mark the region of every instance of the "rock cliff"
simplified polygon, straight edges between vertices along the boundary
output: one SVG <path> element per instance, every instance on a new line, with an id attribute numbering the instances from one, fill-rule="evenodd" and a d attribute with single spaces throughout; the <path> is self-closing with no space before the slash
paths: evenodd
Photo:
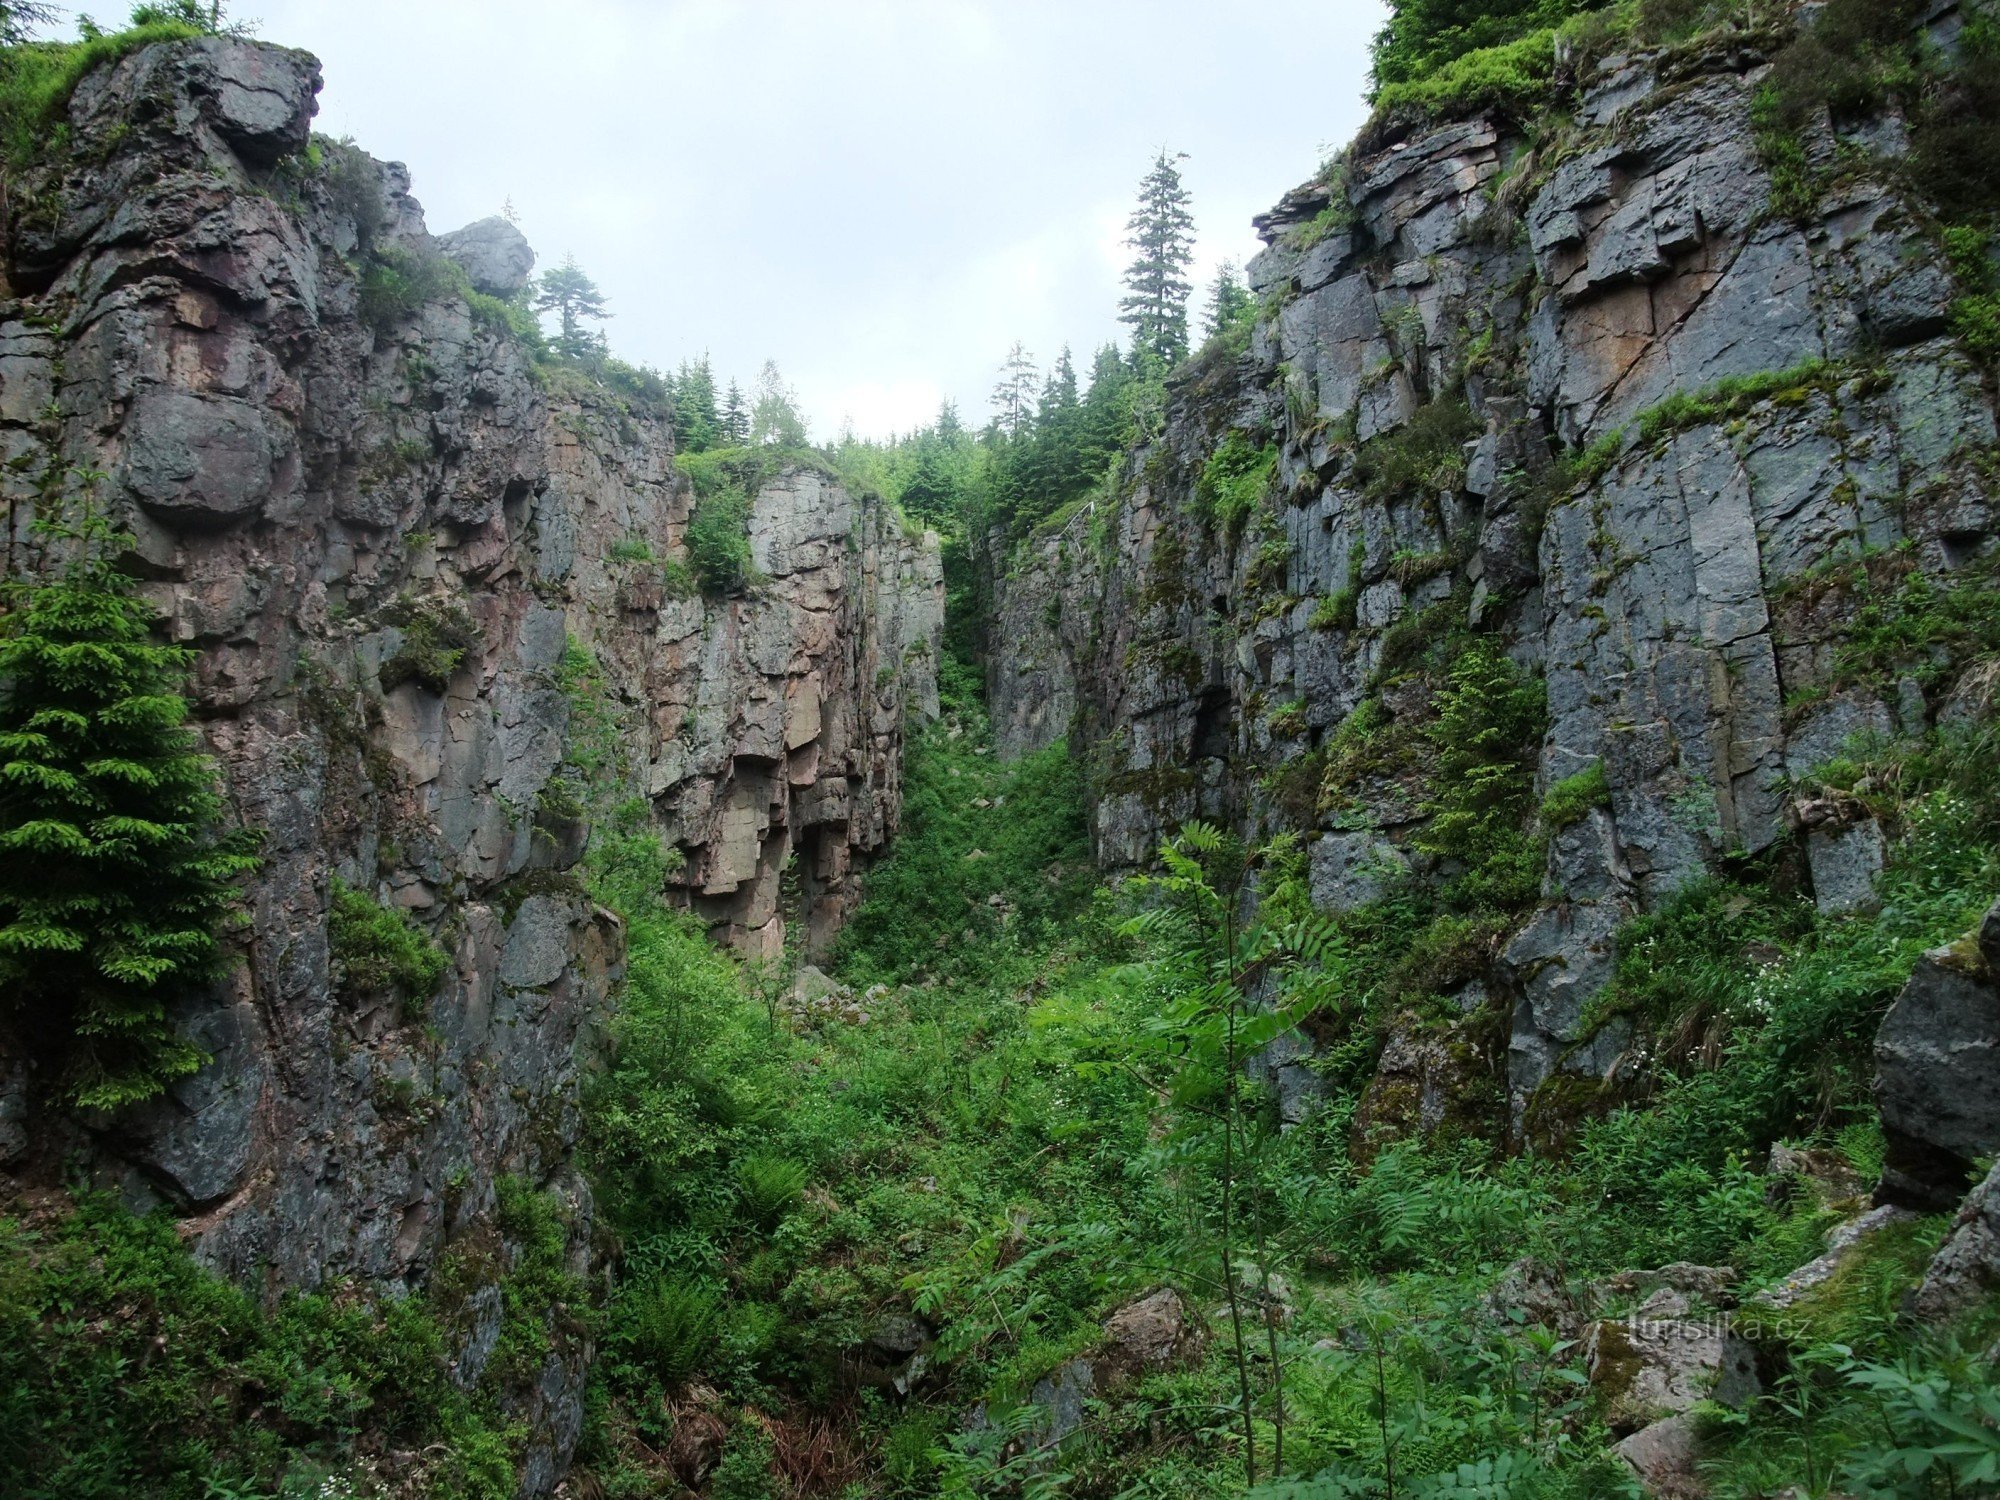
<path id="1" fill-rule="evenodd" d="M 774 467 L 749 498 L 753 583 L 734 597 L 702 596 L 681 560 L 694 495 L 676 469 L 672 430 L 637 389 L 534 358 L 514 305 L 534 255 L 504 220 L 433 239 L 400 167 L 309 135 L 320 71 L 305 53 L 220 38 L 148 46 L 81 81 L 58 150 L 16 183 L 0 318 L 0 468 L 11 573 L 39 567 L 35 515 L 89 491 L 135 537 L 132 560 L 173 639 L 195 649 L 198 725 L 222 767 L 233 816 L 265 837 L 237 967 L 181 1019 L 214 1061 L 151 1106 L 79 1123 L 48 1109 L 31 1058 L 0 1049 L 0 1170 L 43 1180 L 78 1150 L 134 1203 L 166 1203 L 209 1263 L 275 1289 L 351 1278 L 394 1293 L 424 1285 L 446 1259 L 495 1235 L 497 1183 L 519 1182 L 559 1198 L 576 1273 L 592 1262 L 590 1195 L 574 1165 L 579 1068 L 598 1047 L 623 948 L 619 922 L 586 895 L 578 870 L 600 784 L 627 788 L 621 819 L 654 829 L 680 857 L 670 894 L 746 950 L 777 952 L 791 924 L 823 946 L 852 904 L 856 870 L 895 830 L 904 715 L 934 713 L 943 599 L 937 543 L 811 466 Z M 434 997 L 354 993 L 328 948 L 332 882 L 412 918 L 450 957 Z M 532 1432 L 525 1487 L 545 1491 L 565 1461 L 580 1423 L 583 1335 L 553 1312 L 546 1368 L 511 1400 Z M 461 1383 L 479 1380 L 500 1314 L 497 1290 L 478 1284 L 458 1316 Z"/>
<path id="2" fill-rule="evenodd" d="M 1001 641 L 990 671 L 997 739 L 1015 753 L 1072 732 L 1097 750 L 1094 840 L 1107 868 L 1145 863 L 1163 833 L 1197 815 L 1256 832 L 1304 830 L 1316 900 L 1334 912 L 1364 906 L 1406 874 L 1437 883 L 1464 873 L 1433 839 L 1426 768 L 1453 659 L 1485 643 L 1546 687 L 1546 730 L 1527 748 L 1536 794 L 1588 790 L 1567 819 L 1544 818 L 1540 900 L 1522 903 L 1482 952 L 1431 977 L 1473 1019 L 1421 1066 L 1393 1042 L 1410 1094 L 1460 1095 L 1489 1064 L 1501 1072 L 1517 1138 L 1536 1092 L 1563 1076 L 1591 1089 L 1616 1070 L 1632 1036 L 1592 1011 L 1611 974 L 1614 929 L 1697 877 L 1762 857 L 1789 860 L 1822 910 L 1865 906 L 1885 841 L 1864 800 L 1827 792 L 1813 774 L 1857 738 L 1920 731 L 1963 710 L 1963 654 L 1874 655 L 1850 630 L 1865 611 L 1893 617 L 1913 595 L 1993 587 L 1995 404 L 1990 374 L 1950 330 L 1959 286 L 1928 210 L 1898 185 L 1910 135 L 1899 115 L 1815 119 L 1800 144 L 1820 189 L 1807 207 L 1776 190 L 1751 106 L 1794 22 L 1722 44 L 1579 62 L 1570 119 L 1496 109 L 1406 128 L 1389 121 L 1258 221 L 1267 248 L 1249 267 L 1262 306 L 1246 348 L 1214 343 L 1173 381 L 1165 431 L 1131 458 L 1114 495 L 990 562 Z M 1266 502 L 1245 521 L 1218 508 L 1208 471 L 1225 447 L 1272 464 Z M 1923 23 L 1948 56 L 1959 7 L 1939 2 Z"/>

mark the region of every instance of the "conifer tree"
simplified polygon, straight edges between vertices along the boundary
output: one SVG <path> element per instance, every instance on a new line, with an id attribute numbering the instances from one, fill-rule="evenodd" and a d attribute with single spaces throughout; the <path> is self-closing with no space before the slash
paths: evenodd
<path id="1" fill-rule="evenodd" d="M 702 452 L 714 445 L 722 423 L 717 409 L 712 366 L 705 352 L 699 359 L 682 362 L 672 385 L 676 443 L 683 452 Z"/>
<path id="2" fill-rule="evenodd" d="M 957 445 L 964 437 L 964 429 L 955 403 L 947 397 L 941 402 L 935 425 L 936 436 L 947 445 Z"/>
<path id="3" fill-rule="evenodd" d="M 603 351 L 603 334 L 582 328 L 583 320 L 600 321 L 611 317 L 605 296 L 572 256 L 566 256 L 562 264 L 543 273 L 537 282 L 533 307 L 540 313 L 555 312 L 558 318 L 558 332 L 554 342 L 555 351 L 569 358 L 580 358 Z"/>
<path id="4" fill-rule="evenodd" d="M 1073 362 L 1069 349 L 1065 346 L 1043 389 L 1037 409 L 1026 479 L 1038 515 L 1050 513 L 1075 499 L 1089 484 L 1081 445 L 1082 417 Z"/>
<path id="5" fill-rule="evenodd" d="M 253 835 L 219 833 L 223 810 L 213 762 L 199 750 L 182 693 L 193 652 L 155 640 L 153 613 L 113 559 L 129 542 L 91 512 L 86 498 L 36 528 L 66 560 L 43 576 L 4 584 L 7 612 L 0 620 L 0 1000 L 14 1023 L 53 1065 L 73 1103 L 108 1108 L 150 1097 L 205 1059 L 171 1024 L 169 1004 L 220 971 L 223 960 L 217 934 L 233 904 L 232 882 L 256 866 Z"/>
<path id="6" fill-rule="evenodd" d="M 1210 339 L 1232 326 L 1247 313 L 1252 304 L 1250 295 L 1239 274 L 1236 263 L 1226 260 L 1221 264 L 1209 289 L 1209 300 L 1204 321 L 1204 339 Z"/>
<path id="7" fill-rule="evenodd" d="M 1037 370 L 1023 344 L 1017 340 L 1010 350 L 992 394 L 992 402 L 998 427 L 1009 437 L 1019 436 L 1031 421 L 1035 398 Z"/>
<path id="8" fill-rule="evenodd" d="M 1120 303 L 1119 319 L 1133 329 L 1133 355 L 1150 354 L 1168 368 L 1186 356 L 1188 348 L 1187 303 L 1191 287 L 1186 275 L 1193 259 L 1193 220 L 1189 207 L 1190 199 L 1175 163 L 1186 158 L 1184 153 L 1171 158 L 1163 149 L 1140 186 L 1139 205 L 1128 222 L 1128 244 L 1136 253 L 1124 276 L 1128 291 Z"/>
<path id="9" fill-rule="evenodd" d="M 750 433 L 750 417 L 749 408 L 739 383 L 732 379 L 728 387 L 719 420 L 720 435 L 725 446 L 740 447 L 748 444 Z"/>
<path id="10" fill-rule="evenodd" d="M 0 0 L 0 45 L 13 46 L 28 42 L 32 28 L 53 24 L 57 17 L 56 7 L 32 0 Z"/>

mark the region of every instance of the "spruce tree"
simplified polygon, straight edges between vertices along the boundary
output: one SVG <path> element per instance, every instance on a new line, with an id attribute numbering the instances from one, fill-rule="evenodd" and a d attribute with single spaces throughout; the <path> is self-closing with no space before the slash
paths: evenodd
<path id="1" fill-rule="evenodd" d="M 223 811 L 215 765 L 200 749 L 183 692 L 193 652 L 155 640 L 153 613 L 113 559 L 129 543 L 83 502 L 36 528 L 66 560 L 43 576 L 6 582 L 0 629 L 0 994 L 12 1020 L 53 1067 L 72 1103 L 109 1108 L 149 1097 L 205 1060 L 169 1020 L 170 1003 L 216 975 L 224 960 L 217 935 L 233 905 L 233 881 L 255 867 L 253 835 L 219 833 Z"/>
<path id="2" fill-rule="evenodd" d="M 1224 260 L 1209 288 L 1209 300 L 1204 322 L 1204 340 L 1211 339 L 1233 326 L 1249 312 L 1252 300 L 1234 262 Z"/>
<path id="3" fill-rule="evenodd" d="M 31 0 L 0 0 L 0 45 L 9 46 L 20 45 L 29 41 L 34 28 L 53 24 L 59 16 L 56 7 Z"/>
<path id="4" fill-rule="evenodd" d="M 1065 346 L 1044 387 L 1037 410 L 1026 477 L 1037 519 L 1066 505 L 1089 487 L 1082 451 L 1082 415 L 1072 357 Z"/>
<path id="5" fill-rule="evenodd" d="M 728 387 L 719 419 L 720 436 L 724 446 L 741 447 L 748 443 L 750 434 L 750 414 L 748 405 L 739 383 L 732 379 Z"/>
<path id="6" fill-rule="evenodd" d="M 712 368 L 708 355 L 704 354 L 697 360 L 683 361 L 673 382 L 673 401 L 677 448 L 687 452 L 702 452 L 713 446 L 719 433 L 721 418 L 717 409 Z"/>
<path id="7" fill-rule="evenodd" d="M 992 394 L 995 420 L 1001 431 L 1011 438 L 1021 435 L 1032 419 L 1035 398 L 1037 370 L 1023 344 L 1017 340 L 1010 350 Z"/>
<path id="8" fill-rule="evenodd" d="M 558 318 L 558 332 L 553 344 L 558 353 L 574 359 L 602 352 L 602 335 L 583 328 L 583 320 L 600 321 L 611 317 L 604 294 L 570 255 L 561 265 L 544 272 L 537 282 L 533 307 L 540 313 L 555 312 Z"/>
<path id="9" fill-rule="evenodd" d="M 1139 205 L 1128 222 L 1128 244 L 1136 253 L 1124 276 L 1129 293 L 1120 301 L 1120 320 L 1132 328 L 1134 357 L 1149 354 L 1169 368 L 1185 357 L 1188 350 L 1187 302 L 1192 287 L 1186 277 L 1194 255 L 1193 221 L 1188 196 L 1174 162 L 1187 159 L 1184 153 L 1171 158 L 1163 149 L 1140 186 Z"/>

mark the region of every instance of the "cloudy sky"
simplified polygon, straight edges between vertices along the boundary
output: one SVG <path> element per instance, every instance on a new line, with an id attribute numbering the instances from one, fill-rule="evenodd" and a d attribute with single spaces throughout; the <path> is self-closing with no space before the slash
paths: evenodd
<path id="1" fill-rule="evenodd" d="M 226 9 L 265 39 L 312 49 L 326 67 L 319 128 L 408 166 L 434 232 L 497 212 L 509 199 L 545 264 L 572 252 L 610 296 L 612 348 L 626 359 L 665 367 L 708 349 L 721 375 L 751 381 L 766 356 L 778 360 L 824 438 L 847 419 L 874 436 L 926 422 L 948 394 L 970 421 L 983 421 L 996 366 L 1016 337 L 1045 365 L 1065 341 L 1080 355 L 1114 335 L 1124 225 L 1138 181 L 1159 148 L 1180 152 L 1198 220 L 1202 271 L 1258 248 L 1248 223 L 1361 123 L 1367 42 L 1382 18 L 1379 0 L 560 0 L 237 0 Z"/>

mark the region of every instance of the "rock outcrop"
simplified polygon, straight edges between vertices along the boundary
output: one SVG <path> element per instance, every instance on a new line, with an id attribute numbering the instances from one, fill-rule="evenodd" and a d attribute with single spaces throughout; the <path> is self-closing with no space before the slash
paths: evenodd
<path id="1" fill-rule="evenodd" d="M 2000 903 L 1996 903 L 1976 930 L 1960 942 L 1925 954 L 1880 1027 L 1876 1040 L 1876 1096 L 1889 1148 L 1877 1200 L 1922 1209 L 1948 1209 L 1963 1198 L 1975 1160 L 2000 1151 L 2000 978 Z"/>
<path id="2" fill-rule="evenodd" d="M 0 329 L 0 486 L 8 503 L 10 572 L 39 566 L 35 519 L 85 488 L 133 535 L 132 560 L 173 639 L 195 651 L 196 713 L 239 823 L 263 831 L 263 870 L 249 885 L 240 965 L 180 1019 L 214 1060 L 153 1105 L 79 1123 L 47 1105 L 32 1056 L 0 1050 L 0 1167 L 31 1179 L 79 1149 L 133 1201 L 172 1206 L 204 1260 L 274 1290 L 351 1279 L 399 1294 L 505 1228 L 495 1185 L 512 1182 L 559 1199 L 576 1272 L 591 1262 L 591 1197 L 573 1164 L 579 1071 L 598 1050 L 623 953 L 620 923 L 587 896 L 575 867 L 608 785 L 681 856 L 669 895 L 749 950 L 776 952 L 790 923 L 823 946 L 853 903 L 855 871 L 896 827 L 904 715 L 933 713 L 943 591 L 936 543 L 809 466 L 775 473 L 750 500 L 756 583 L 735 598 L 697 595 L 679 558 L 693 500 L 663 416 L 584 371 L 538 363 L 503 301 L 524 286 L 534 255 L 510 224 L 492 219 L 434 241 L 400 167 L 309 136 L 320 72 L 307 54 L 215 37 L 147 47 L 84 78 L 69 107 L 67 141 L 15 186 Z M 329 947 L 330 881 L 413 917 L 451 957 L 433 997 L 346 994 Z M 584 1335 L 557 1319 L 546 1369 L 510 1400 L 530 1433 L 526 1491 L 551 1488 L 579 1431 Z M 476 1381 L 500 1301 L 465 1308 L 462 1380 Z"/>
<path id="3" fill-rule="evenodd" d="M 1895 122 L 1819 120 L 1806 146 L 1813 160 L 1849 163 L 1809 212 L 1775 200 L 1749 111 L 1781 32 L 1696 51 L 1609 59 L 1583 79 L 1560 146 L 1534 145 L 1500 112 L 1388 133 L 1258 221 L 1268 248 L 1249 267 L 1262 310 L 1243 353 L 1219 342 L 1176 376 L 1162 434 L 1131 458 L 1111 495 L 989 564 L 1002 640 L 989 669 L 998 745 L 1029 750 L 1074 726 L 1098 754 L 1093 837 L 1105 867 L 1146 864 L 1164 833 L 1199 815 L 1256 835 L 1291 827 L 1308 836 L 1314 897 L 1328 911 L 1362 908 L 1401 882 L 1451 879 L 1450 863 L 1426 852 L 1422 753 L 1441 681 L 1409 669 L 1437 641 L 1488 641 L 1547 688 L 1547 727 L 1533 757 L 1536 797 L 1580 777 L 1601 787 L 1581 814 L 1548 829 L 1540 903 L 1512 911 L 1493 944 L 1427 986 L 1467 1008 L 1467 1039 L 1498 1023 L 1506 1129 L 1520 1142 L 1599 1106 L 1626 1069 L 1634 1032 L 1597 1003 L 1612 975 L 1617 928 L 1730 861 L 1798 849 L 1797 878 L 1829 912 L 1867 908 L 1885 839 L 1865 807 L 1813 781 L 1850 741 L 1927 729 L 1952 698 L 1951 672 L 1858 662 L 1842 633 L 1855 608 L 1915 588 L 1991 580 L 1995 548 L 1990 466 L 1999 434 L 1990 382 L 1948 327 L 1955 286 L 1945 254 L 1899 186 Z M 1217 523 L 1200 495 L 1203 470 L 1227 434 L 1272 451 L 1274 499 L 1241 530 Z"/>

